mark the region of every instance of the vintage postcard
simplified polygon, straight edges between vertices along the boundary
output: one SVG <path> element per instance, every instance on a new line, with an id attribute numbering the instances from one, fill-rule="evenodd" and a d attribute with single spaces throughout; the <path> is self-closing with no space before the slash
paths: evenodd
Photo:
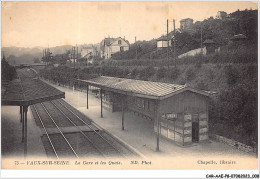
<path id="1" fill-rule="evenodd" d="M 157 1 L 133 2 L 41 1 L 36 2 L 18 1 L 1 1 L 1 8 L 1 161 L 1 169 L 187 169 L 243 169 L 258 170 L 258 15 L 258 1 Z M 258 173 L 225 177 L 259 178 Z"/>

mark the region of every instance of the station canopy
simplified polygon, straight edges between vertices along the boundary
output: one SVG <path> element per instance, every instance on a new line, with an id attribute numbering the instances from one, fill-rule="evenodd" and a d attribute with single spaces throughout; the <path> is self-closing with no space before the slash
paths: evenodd
<path id="1" fill-rule="evenodd" d="M 202 95 L 209 96 L 211 92 L 199 90 L 188 87 L 185 85 L 179 85 L 167 83 L 136 80 L 132 79 L 120 78 L 104 76 L 99 76 L 101 77 L 91 78 L 93 79 L 84 80 L 78 79 L 77 81 L 81 83 L 86 84 L 104 89 L 105 90 L 111 91 L 131 96 L 135 96 L 140 97 L 151 99 L 157 99 L 162 100 L 185 91 L 190 91 L 201 94 Z"/>
<path id="2" fill-rule="evenodd" d="M 61 98 L 65 98 L 65 93 L 60 91 L 37 78 L 18 78 L 20 79 L 15 79 L 10 82 L 6 83 L 4 86 L 2 85 L 1 99 L 2 105 L 24 106 L 28 106 L 34 104 Z"/>

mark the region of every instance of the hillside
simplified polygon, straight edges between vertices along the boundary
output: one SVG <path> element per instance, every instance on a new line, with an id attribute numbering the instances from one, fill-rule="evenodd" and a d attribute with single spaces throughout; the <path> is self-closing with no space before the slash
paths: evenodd
<path id="1" fill-rule="evenodd" d="M 202 21 L 198 21 L 194 23 L 193 28 L 196 32 L 194 34 L 190 34 L 186 32 L 180 33 L 176 31 L 176 52 L 177 56 L 197 48 L 201 47 L 201 28 L 202 30 L 202 39 L 203 43 L 206 39 L 211 39 L 218 44 L 216 46 L 223 46 L 228 44 L 229 39 L 233 36 L 237 34 L 244 34 L 248 39 L 248 44 L 257 44 L 258 30 L 257 26 L 258 10 L 246 10 L 244 11 L 238 11 L 231 13 L 229 18 L 221 20 L 219 19 L 209 18 Z M 160 50 L 156 49 L 156 40 L 154 39 L 150 41 L 139 41 L 131 45 L 129 51 L 113 54 L 112 59 L 118 60 L 122 60 L 135 59 L 137 55 L 137 59 L 162 59 L 166 58 L 166 49 Z M 169 52 L 171 59 L 173 56 L 173 50 L 171 47 Z"/>
<path id="2" fill-rule="evenodd" d="M 34 59 L 37 58 L 41 59 L 42 58 L 43 50 L 45 48 L 41 47 L 28 48 L 18 47 L 2 47 L 2 56 L 5 55 L 8 62 L 10 62 L 10 64 L 24 64 L 22 63 L 30 64 L 34 63 Z M 70 45 L 63 45 L 65 46 L 61 46 L 51 47 L 50 50 L 54 55 L 57 54 L 62 54 L 71 49 L 72 46 Z"/>

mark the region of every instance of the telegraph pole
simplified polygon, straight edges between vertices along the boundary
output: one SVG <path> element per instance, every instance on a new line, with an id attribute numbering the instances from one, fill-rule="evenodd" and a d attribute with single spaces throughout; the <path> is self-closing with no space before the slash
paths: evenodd
<path id="1" fill-rule="evenodd" d="M 168 71 L 169 69 L 169 56 L 168 52 L 169 50 L 169 46 L 168 33 L 168 18 L 167 20 L 167 37 L 166 35 L 167 43 L 167 55 L 168 67 Z"/>
<path id="2" fill-rule="evenodd" d="M 77 50 L 76 59 L 78 65 L 78 46 L 76 46 Z"/>
<path id="3" fill-rule="evenodd" d="M 136 37 L 135 35 L 135 39 L 136 49 L 136 61 L 137 59 L 137 49 L 138 47 L 136 43 Z"/>
<path id="4" fill-rule="evenodd" d="M 48 64 L 48 60 L 47 51 L 47 47 L 45 50 L 45 56 L 46 64 Z"/>
<path id="5" fill-rule="evenodd" d="M 173 20 L 174 36 L 174 64 L 176 69 L 176 40 L 175 37 L 176 39 L 175 25 L 175 20 Z"/>
<path id="6" fill-rule="evenodd" d="M 75 45 L 73 48 L 73 58 L 74 68 L 75 70 Z"/>
<path id="7" fill-rule="evenodd" d="M 201 55 L 203 55 L 202 48 L 202 21 L 201 24 Z"/>

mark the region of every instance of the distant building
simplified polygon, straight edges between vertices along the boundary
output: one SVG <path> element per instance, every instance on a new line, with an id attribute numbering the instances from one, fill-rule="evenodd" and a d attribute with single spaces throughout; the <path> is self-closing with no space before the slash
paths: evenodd
<path id="1" fill-rule="evenodd" d="M 247 37 L 245 35 L 241 34 L 236 34 L 238 35 L 234 35 L 234 36 L 230 38 L 230 40 L 229 44 L 233 46 L 233 48 L 236 48 L 240 46 L 246 45 Z"/>
<path id="2" fill-rule="evenodd" d="M 168 43 L 167 42 L 167 37 L 165 36 L 163 36 L 158 39 L 157 40 L 157 48 L 163 48 L 167 47 Z M 170 38 L 168 39 L 169 43 L 169 47 L 171 47 L 171 39 Z"/>
<path id="3" fill-rule="evenodd" d="M 101 58 L 103 58 L 107 59 L 111 58 L 113 54 L 119 52 L 128 51 L 130 46 L 129 42 L 123 38 L 119 37 L 117 38 L 105 38 L 105 39 L 101 41 L 100 46 L 100 54 Z"/>
<path id="4" fill-rule="evenodd" d="M 171 47 L 173 43 L 174 36 L 174 32 L 172 30 L 168 35 L 168 39 L 167 39 L 167 35 L 162 35 L 160 38 L 156 39 L 157 43 L 157 48 L 163 48 L 167 47 L 167 40 L 169 41 L 169 47 Z"/>
<path id="5" fill-rule="evenodd" d="M 189 29 L 193 28 L 193 19 L 189 18 L 184 19 L 180 20 L 180 29 L 183 30 Z"/>
<path id="6" fill-rule="evenodd" d="M 204 41 L 203 44 L 205 45 L 206 49 L 206 54 L 210 54 L 215 53 L 216 45 L 216 43 L 212 40 L 208 39 Z"/>
<path id="7" fill-rule="evenodd" d="M 81 57 L 85 59 L 87 62 L 92 64 L 93 63 L 93 59 L 98 56 L 98 52 L 97 47 L 93 46 L 88 46 L 86 47 L 82 47 L 81 52 Z"/>
<path id="8" fill-rule="evenodd" d="M 235 35 L 229 39 L 234 42 L 237 41 L 244 41 L 248 38 L 244 35 L 242 34 L 238 34 L 236 35 Z"/>
<path id="9" fill-rule="evenodd" d="M 222 11 L 218 11 L 216 17 L 218 19 L 222 19 L 220 20 L 227 18 L 228 16 L 226 12 Z"/>
<path id="10" fill-rule="evenodd" d="M 193 27 L 194 23 L 193 25 L 193 19 L 189 18 L 184 19 L 180 20 L 180 31 L 182 32 L 186 32 L 190 34 L 194 34 L 196 32 Z"/>
<path id="11" fill-rule="evenodd" d="M 89 46 L 85 47 L 82 47 L 81 50 L 81 55 L 82 57 L 89 56 L 97 56 L 98 54 L 97 47 L 93 46 Z"/>

